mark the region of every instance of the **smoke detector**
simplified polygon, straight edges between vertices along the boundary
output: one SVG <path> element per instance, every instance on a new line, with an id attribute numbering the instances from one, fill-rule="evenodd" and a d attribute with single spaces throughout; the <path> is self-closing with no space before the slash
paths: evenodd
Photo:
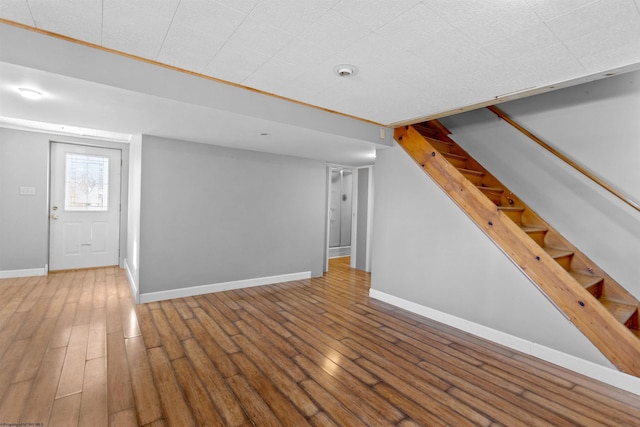
<path id="1" fill-rule="evenodd" d="M 348 77 L 357 74 L 358 70 L 354 65 L 347 64 L 343 64 L 335 67 L 334 70 L 337 75 L 341 77 Z"/>

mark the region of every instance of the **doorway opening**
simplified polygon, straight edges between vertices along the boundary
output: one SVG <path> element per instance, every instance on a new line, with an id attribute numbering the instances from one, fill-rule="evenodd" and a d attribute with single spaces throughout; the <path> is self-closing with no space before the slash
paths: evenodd
<path id="1" fill-rule="evenodd" d="M 352 218 L 353 170 L 348 168 L 331 168 L 330 174 L 329 203 L 329 258 L 347 257 L 351 255 L 351 244 Z"/>
<path id="2" fill-rule="evenodd" d="M 330 166 L 327 169 L 327 202 L 325 271 L 329 270 L 329 259 L 340 258 L 352 268 L 371 272 L 370 239 L 372 228 L 373 204 L 373 166 L 356 167 Z"/>

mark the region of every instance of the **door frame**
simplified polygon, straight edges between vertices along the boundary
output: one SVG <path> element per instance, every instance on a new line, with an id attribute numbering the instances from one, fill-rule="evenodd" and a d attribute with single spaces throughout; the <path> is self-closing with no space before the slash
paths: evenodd
<path id="1" fill-rule="evenodd" d="M 120 181 L 120 210 L 119 221 L 120 221 L 118 245 L 119 251 L 118 262 L 118 266 L 123 268 L 126 255 L 126 248 L 128 224 L 128 199 L 129 177 L 129 143 L 114 142 L 103 140 L 92 140 L 80 138 L 65 137 L 49 138 L 47 169 L 47 202 L 46 211 L 47 219 L 51 209 L 51 164 L 52 144 L 57 143 L 119 150 L 121 154 Z M 48 274 L 49 269 L 51 234 L 50 221 L 47 221 L 47 263 L 45 269 L 45 274 Z"/>
<path id="2" fill-rule="evenodd" d="M 352 170 L 352 197 L 351 224 L 351 245 L 350 264 L 351 268 L 355 268 L 356 264 L 356 256 L 359 250 L 365 250 L 366 256 L 365 271 L 371 271 L 371 241 L 373 210 L 373 178 L 374 166 L 370 165 L 358 167 L 335 164 L 327 164 L 326 169 L 326 198 L 325 221 L 325 240 L 324 263 L 324 272 L 328 272 L 329 266 L 330 223 L 330 207 L 331 170 L 348 169 Z M 357 233 L 358 201 L 358 171 L 362 169 L 369 169 L 368 184 L 366 230 L 366 248 L 357 248 Z"/>

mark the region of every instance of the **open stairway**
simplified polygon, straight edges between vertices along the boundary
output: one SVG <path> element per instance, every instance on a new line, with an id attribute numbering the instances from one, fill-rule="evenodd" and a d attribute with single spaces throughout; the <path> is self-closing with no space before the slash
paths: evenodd
<path id="1" fill-rule="evenodd" d="M 579 328 L 586 337 L 621 371 L 640 377 L 640 334 L 638 316 L 639 301 L 542 219 L 522 201 L 470 156 L 447 135 L 451 133 L 436 120 L 396 129 L 394 138 L 423 169 L 512 260 L 562 313 Z"/>

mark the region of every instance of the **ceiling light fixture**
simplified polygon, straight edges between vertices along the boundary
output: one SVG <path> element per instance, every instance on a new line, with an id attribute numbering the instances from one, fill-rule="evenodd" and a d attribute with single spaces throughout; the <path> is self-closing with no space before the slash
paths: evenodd
<path id="1" fill-rule="evenodd" d="M 343 64 L 335 67 L 334 70 L 337 75 L 341 77 L 348 77 L 357 74 L 358 70 L 354 65 L 347 64 Z"/>
<path id="2" fill-rule="evenodd" d="M 28 99 L 36 100 L 42 98 L 43 94 L 40 92 L 33 89 L 26 88 L 20 87 L 18 90 L 22 96 Z"/>

